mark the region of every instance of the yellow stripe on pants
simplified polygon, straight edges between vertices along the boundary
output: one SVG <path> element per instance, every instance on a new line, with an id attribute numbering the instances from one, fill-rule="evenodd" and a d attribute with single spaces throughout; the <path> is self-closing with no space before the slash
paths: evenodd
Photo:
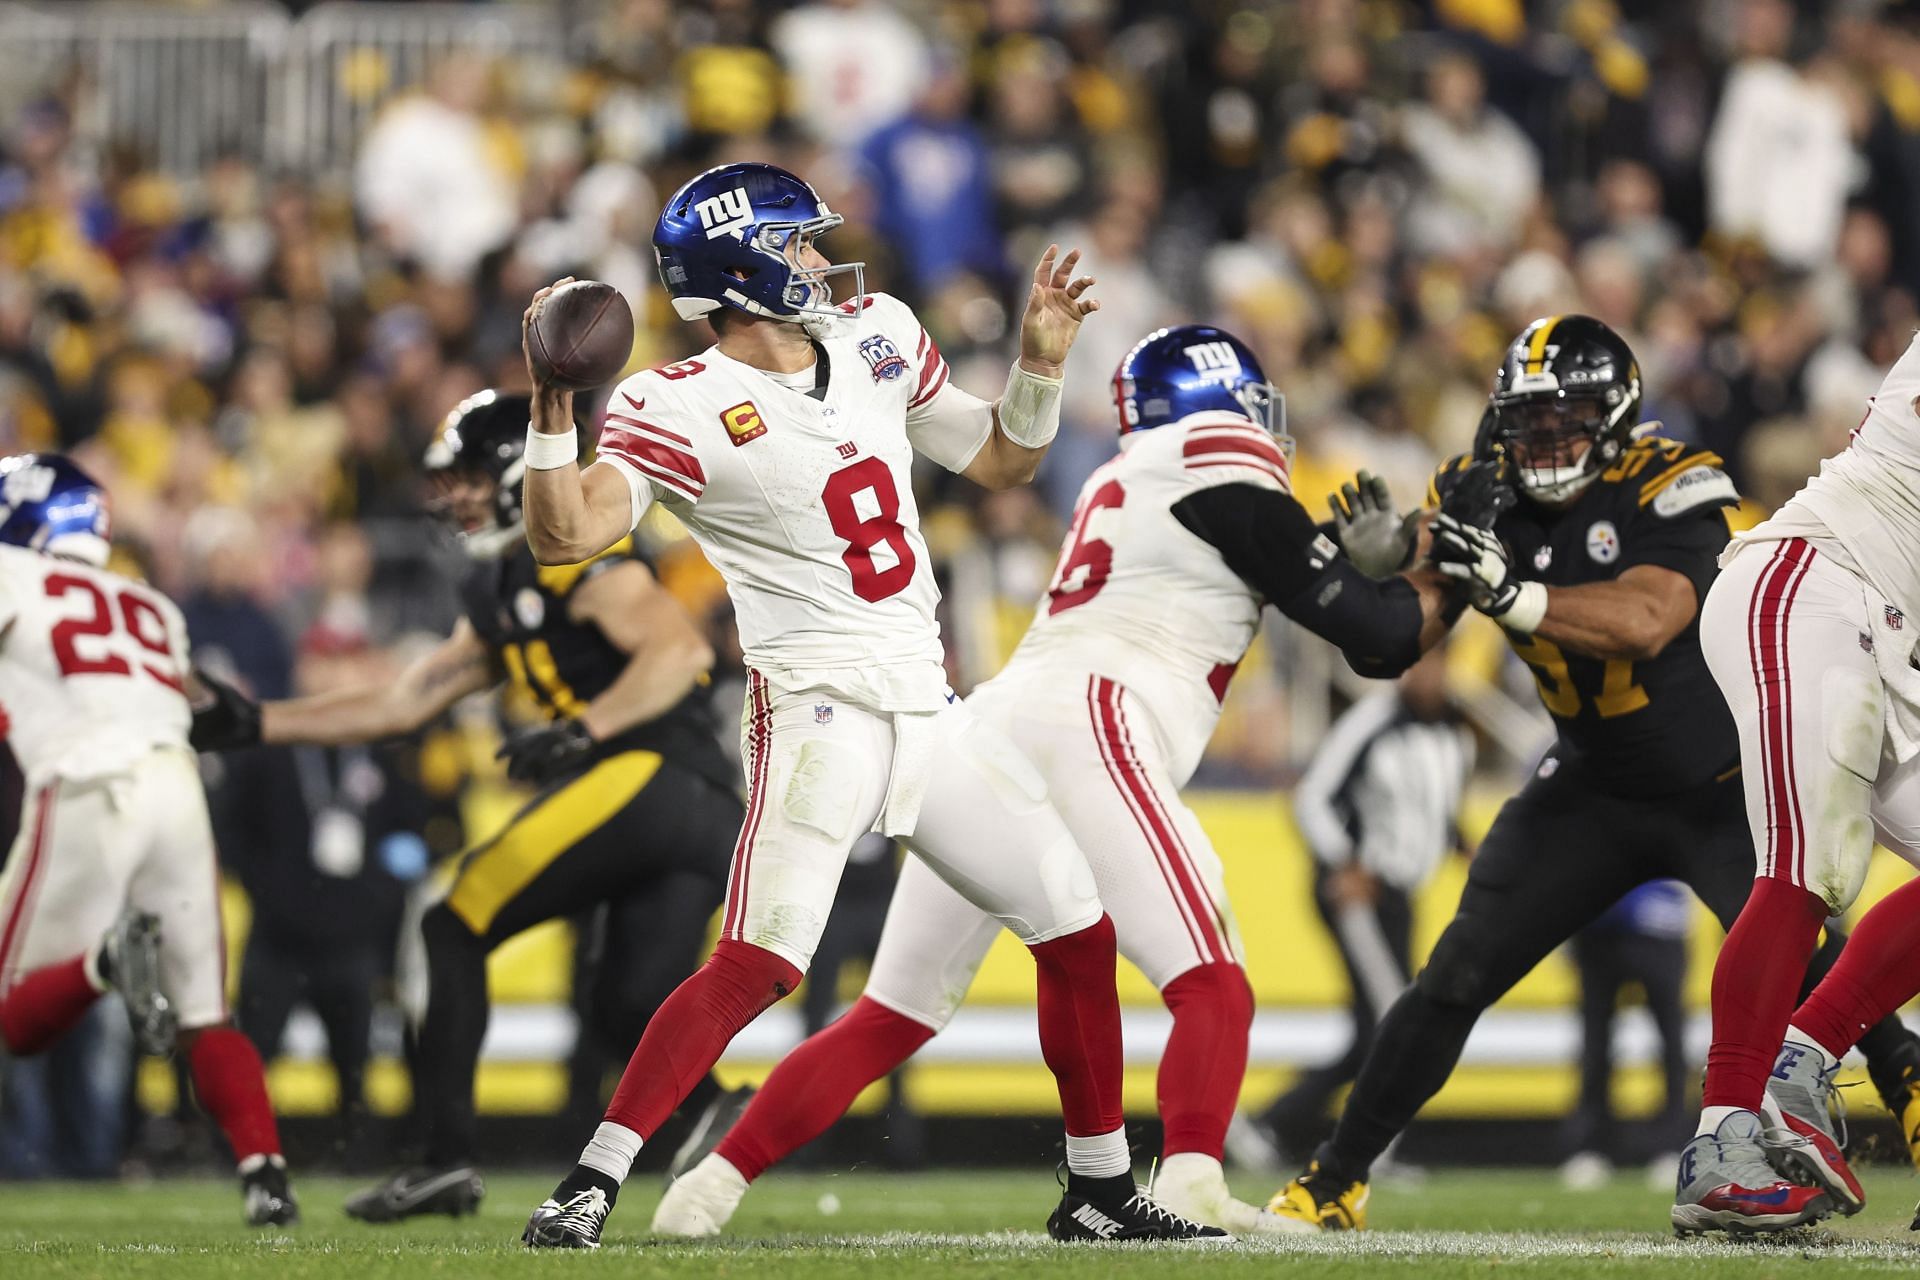
<path id="1" fill-rule="evenodd" d="M 648 785 L 663 762 L 659 753 L 635 750 L 611 757 L 517 816 L 494 839 L 465 858 L 446 903 L 476 935 L 486 934 L 500 911 L 570 848 L 613 818 Z"/>

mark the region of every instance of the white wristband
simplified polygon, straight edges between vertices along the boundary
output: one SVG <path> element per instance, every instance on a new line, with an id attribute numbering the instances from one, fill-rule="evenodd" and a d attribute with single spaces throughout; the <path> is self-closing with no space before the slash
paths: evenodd
<path id="1" fill-rule="evenodd" d="M 1015 443 L 1029 449 L 1044 448 L 1054 439 L 1059 428 L 1063 378 L 1038 376 L 1027 371 L 1016 361 L 1012 366 L 998 408 L 998 416 L 1002 432 Z"/>
<path id="2" fill-rule="evenodd" d="M 523 455 L 524 465 L 530 470 L 549 470 L 558 469 L 578 461 L 578 432 L 574 431 L 558 434 L 543 433 L 533 428 L 530 423 Z"/>
<path id="3" fill-rule="evenodd" d="M 1548 590 L 1544 583 L 1530 581 L 1521 584 L 1513 603 L 1497 620 L 1507 630 L 1530 636 L 1543 623 L 1548 607 Z"/>

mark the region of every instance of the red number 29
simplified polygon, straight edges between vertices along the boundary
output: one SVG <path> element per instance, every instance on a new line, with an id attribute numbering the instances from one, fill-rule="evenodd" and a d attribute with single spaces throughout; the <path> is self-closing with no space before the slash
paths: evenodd
<path id="1" fill-rule="evenodd" d="M 867 602 L 878 602 L 901 592 L 912 580 L 916 567 L 914 552 L 899 518 L 900 498 L 890 470 L 879 457 L 867 457 L 831 475 L 821 496 L 834 532 L 849 545 L 841 556 L 849 571 L 854 593 Z M 856 508 L 855 496 L 864 490 L 872 493 L 875 514 L 863 517 Z M 876 565 L 872 550 L 883 545 L 891 552 L 894 563 L 883 570 Z"/>
<path id="2" fill-rule="evenodd" d="M 1075 513 L 1068 542 L 1049 588 L 1048 617 L 1088 602 L 1103 588 L 1112 570 L 1113 548 L 1106 540 L 1085 536 L 1092 514 L 1101 509 L 1122 507 L 1125 499 L 1124 489 L 1118 481 L 1109 481 L 1094 491 Z"/>
<path id="3" fill-rule="evenodd" d="M 115 633 L 115 618 L 105 593 L 89 579 L 59 573 L 46 578 L 46 594 L 54 599 L 82 596 L 90 611 L 86 616 L 64 618 L 51 631 L 52 650 L 63 676 L 90 674 L 97 675 L 131 676 L 132 668 L 126 658 L 113 651 L 109 641 L 89 654 L 80 652 L 82 641 L 105 641 Z M 164 618 L 157 606 L 130 588 L 119 591 L 116 598 L 124 631 L 140 649 L 164 659 L 166 666 L 143 660 L 140 664 L 142 672 L 177 692 L 184 692 Z"/>

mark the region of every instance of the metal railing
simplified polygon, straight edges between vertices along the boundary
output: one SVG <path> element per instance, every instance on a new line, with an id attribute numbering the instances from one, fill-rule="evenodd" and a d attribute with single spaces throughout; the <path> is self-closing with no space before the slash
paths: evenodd
<path id="1" fill-rule="evenodd" d="M 564 9 L 542 4 L 334 3 L 319 5 L 295 20 L 279 7 L 247 2 L 193 10 L 109 0 L 79 0 L 60 4 L 0 3 L 0 111 L 8 118 L 33 99 L 55 96 L 72 108 L 77 138 L 92 152 L 125 149 L 156 170 L 188 179 L 225 154 L 313 177 L 342 176 L 367 125 L 388 100 L 423 83 L 436 62 L 455 52 L 553 59 L 557 67 L 570 41 Z"/>

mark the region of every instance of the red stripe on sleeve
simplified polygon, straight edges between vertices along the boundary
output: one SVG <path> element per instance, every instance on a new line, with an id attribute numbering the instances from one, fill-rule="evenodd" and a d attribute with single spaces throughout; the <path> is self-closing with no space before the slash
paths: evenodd
<path id="1" fill-rule="evenodd" d="M 950 371 L 943 361 L 941 361 L 938 376 L 932 384 L 910 401 L 910 408 L 917 408 L 929 401 L 944 387 L 948 380 Z"/>
<path id="2" fill-rule="evenodd" d="M 1189 459 L 1206 455 L 1229 454 L 1249 455 L 1267 462 L 1284 471 L 1286 462 L 1278 447 L 1271 439 L 1248 431 L 1229 434 L 1191 436 L 1184 444 L 1183 456 Z"/>
<path id="3" fill-rule="evenodd" d="M 610 452 L 635 463 L 646 462 L 661 471 L 673 474 L 696 491 L 705 489 L 706 477 L 698 459 L 692 454 L 645 435 L 622 428 L 606 428 L 602 433 L 598 448 L 603 453 Z"/>

